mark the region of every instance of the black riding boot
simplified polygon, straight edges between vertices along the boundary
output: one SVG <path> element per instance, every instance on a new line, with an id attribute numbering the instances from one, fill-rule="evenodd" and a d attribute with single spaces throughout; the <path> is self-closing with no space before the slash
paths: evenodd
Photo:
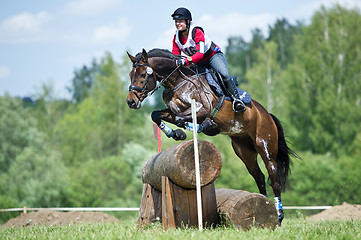
<path id="1" fill-rule="evenodd" d="M 232 80 L 230 78 L 228 81 L 224 81 L 226 88 L 226 89 L 233 99 L 233 108 L 234 112 L 244 112 L 246 109 L 245 105 L 242 100 L 241 100 L 236 86 Z"/>

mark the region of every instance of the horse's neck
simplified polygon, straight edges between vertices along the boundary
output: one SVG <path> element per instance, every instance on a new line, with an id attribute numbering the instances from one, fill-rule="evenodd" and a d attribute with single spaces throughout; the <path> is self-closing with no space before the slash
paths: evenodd
<path id="1" fill-rule="evenodd" d="M 218 100 L 218 97 L 213 92 L 205 77 L 201 74 L 199 75 L 195 70 L 193 75 L 189 74 L 191 70 L 186 70 L 181 68 L 178 70 L 173 59 L 166 58 L 162 57 L 153 57 L 148 60 L 151 66 L 157 74 L 161 76 L 161 78 L 158 78 L 157 81 L 161 81 L 164 79 L 166 79 L 163 84 L 168 90 L 178 89 L 176 88 L 184 84 L 191 84 L 195 87 L 199 88 L 203 91 L 211 94 L 213 100 Z"/>
<path id="2" fill-rule="evenodd" d="M 165 85 L 170 87 L 171 88 L 176 86 L 182 80 L 179 80 L 179 72 L 175 70 L 177 68 L 174 62 L 174 60 L 168 58 L 162 57 L 153 57 L 149 59 L 149 63 L 157 75 L 157 81 L 160 82 L 165 79 L 164 83 Z"/>

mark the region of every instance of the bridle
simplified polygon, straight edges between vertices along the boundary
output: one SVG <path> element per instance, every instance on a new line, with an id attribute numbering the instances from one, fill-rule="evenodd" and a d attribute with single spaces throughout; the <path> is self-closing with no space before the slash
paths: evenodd
<path id="1" fill-rule="evenodd" d="M 148 90 L 148 85 L 149 79 L 152 75 L 154 79 L 156 83 L 157 82 L 156 75 L 154 71 L 150 66 L 149 62 L 145 63 L 135 63 L 133 64 L 133 68 L 135 68 L 139 66 L 146 66 L 147 68 L 147 74 L 144 86 L 143 87 L 139 87 L 132 85 L 129 86 L 129 91 L 131 91 L 137 97 L 139 101 L 141 101 L 141 97 L 138 94 L 139 91 L 142 97 L 144 95 L 150 96 L 165 83 L 168 79 L 180 66 L 178 66 L 167 76 L 160 81 L 159 82 L 158 86 L 157 86 L 152 90 Z"/>
<path id="2" fill-rule="evenodd" d="M 152 76 L 156 82 L 156 78 L 153 70 L 150 66 L 149 63 L 144 64 L 142 63 L 134 63 L 133 66 L 135 68 L 139 66 L 145 66 L 147 67 L 146 74 L 147 74 L 144 86 L 143 87 L 139 87 L 132 85 L 129 86 L 129 91 L 130 91 L 135 94 L 139 101 L 141 101 L 141 99 L 137 92 L 140 92 L 142 96 L 143 95 L 149 95 L 153 94 L 154 91 L 148 89 L 149 78 Z"/>

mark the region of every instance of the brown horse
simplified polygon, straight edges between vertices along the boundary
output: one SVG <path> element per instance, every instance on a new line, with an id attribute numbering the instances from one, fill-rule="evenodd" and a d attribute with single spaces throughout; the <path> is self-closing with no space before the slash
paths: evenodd
<path id="1" fill-rule="evenodd" d="M 164 86 L 163 99 L 167 107 L 166 109 L 152 112 L 152 119 L 163 131 L 167 136 L 179 140 L 185 140 L 186 134 L 180 129 L 174 130 L 167 126 L 162 120 L 176 125 L 183 128 L 188 128 L 191 121 L 191 100 L 196 99 L 197 121 L 201 123 L 198 130 L 210 135 L 215 135 L 219 133 L 227 135 L 231 138 L 233 148 L 236 154 L 245 164 L 249 172 L 255 180 L 261 194 L 267 196 L 265 178 L 257 162 L 257 155 L 260 155 L 267 169 L 270 181 L 275 197 L 275 203 L 279 216 L 279 226 L 284 216 L 282 206 L 281 193 L 284 189 L 289 171 L 290 157 L 294 153 L 287 147 L 282 127 L 278 119 L 267 111 L 261 104 L 253 100 L 248 104 L 245 113 L 235 113 L 232 108 L 232 102 L 226 100 L 219 109 L 215 108 L 220 98 L 211 88 L 204 75 L 196 74 L 196 67 L 182 67 L 176 66 L 175 59 L 180 58 L 166 50 L 154 49 L 147 53 L 143 48 L 143 52 L 138 54 L 134 57 L 127 53 L 133 64 L 130 74 L 131 82 L 127 99 L 128 107 L 136 109 L 140 108 L 143 100 L 157 89 L 157 83 Z"/>

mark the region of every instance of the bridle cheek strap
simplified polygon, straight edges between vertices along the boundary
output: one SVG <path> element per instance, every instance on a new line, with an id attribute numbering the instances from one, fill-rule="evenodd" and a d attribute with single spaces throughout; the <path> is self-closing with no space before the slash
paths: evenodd
<path id="1" fill-rule="evenodd" d="M 156 82 L 156 80 L 155 75 L 152 68 L 151 68 L 149 64 L 143 64 L 137 63 L 133 65 L 133 67 L 142 66 L 146 66 L 147 68 L 147 75 L 144 86 L 142 88 L 140 87 L 135 86 L 131 85 L 129 87 L 129 91 L 133 92 L 135 94 L 139 101 L 141 101 L 141 99 L 137 92 L 140 92 L 141 94 L 145 94 L 147 95 L 150 91 L 147 89 L 149 80 L 149 79 L 152 75 Z"/>

